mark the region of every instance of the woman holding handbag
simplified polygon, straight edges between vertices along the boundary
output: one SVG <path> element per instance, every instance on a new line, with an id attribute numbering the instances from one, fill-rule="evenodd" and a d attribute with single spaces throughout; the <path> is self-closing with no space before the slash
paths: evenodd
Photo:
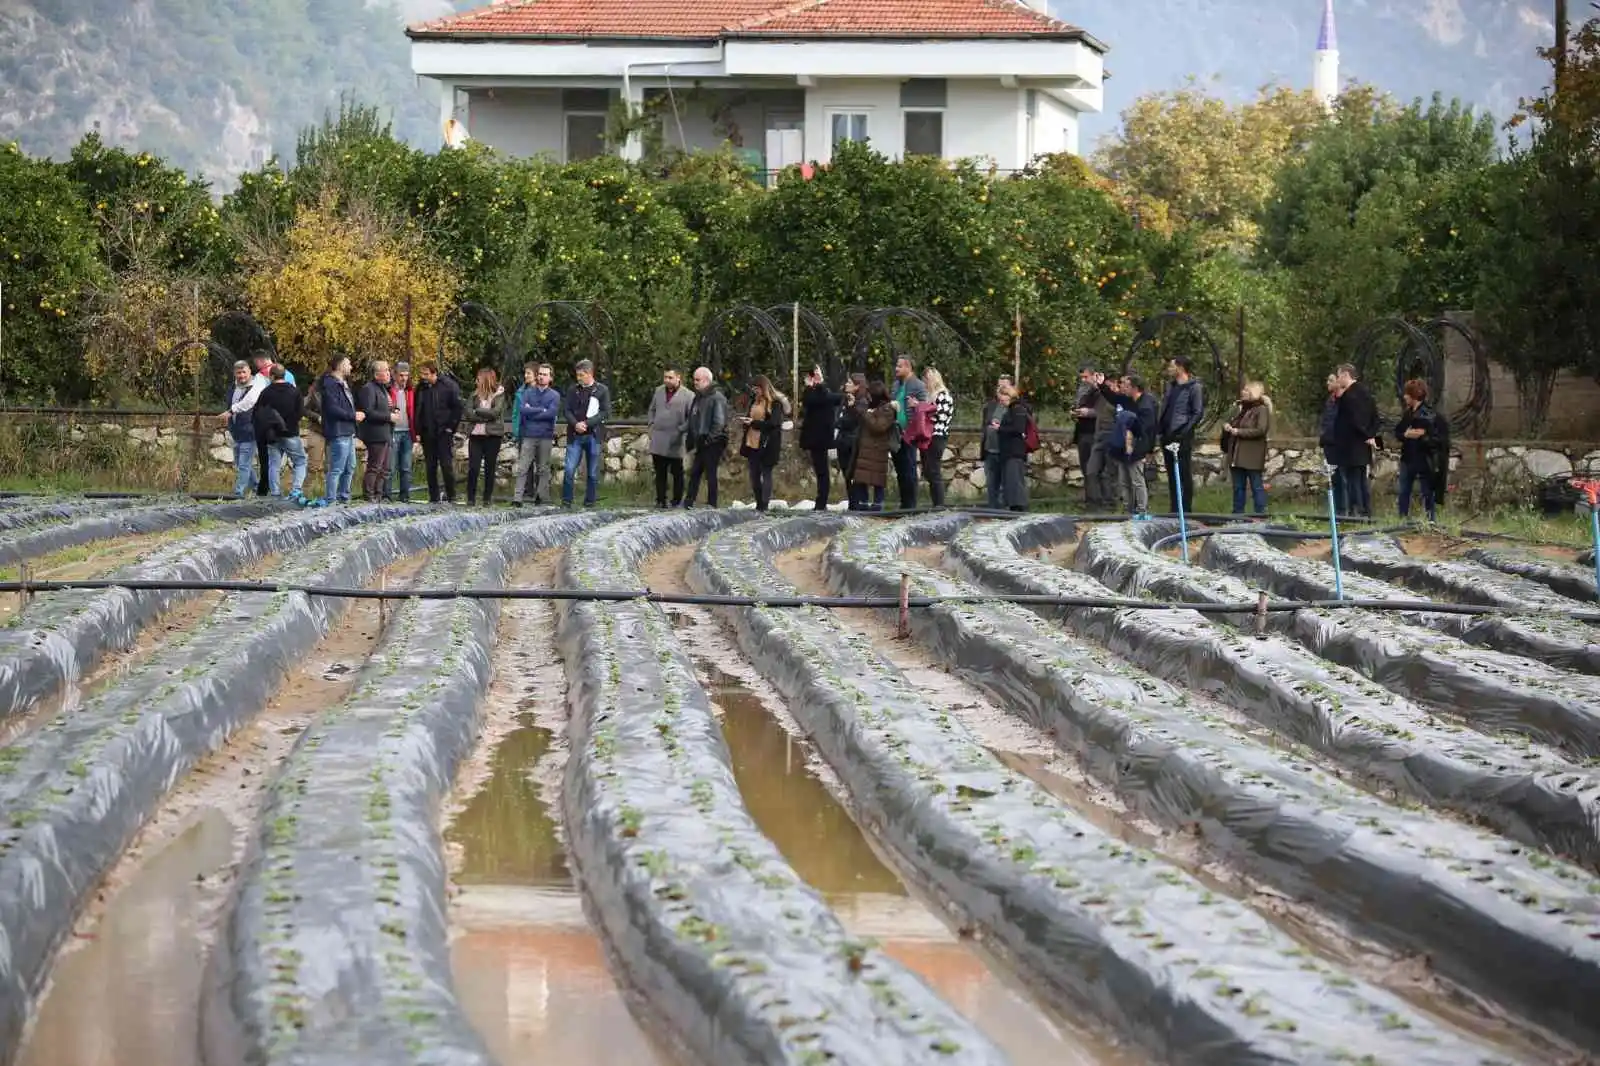
<path id="1" fill-rule="evenodd" d="M 772 495 L 773 473 L 781 453 L 782 427 L 789 411 L 789 399 L 775 389 L 765 375 L 757 375 L 752 386 L 753 398 L 748 413 L 739 419 L 745 430 L 740 454 L 747 457 L 750 483 L 757 511 L 767 512 Z"/>

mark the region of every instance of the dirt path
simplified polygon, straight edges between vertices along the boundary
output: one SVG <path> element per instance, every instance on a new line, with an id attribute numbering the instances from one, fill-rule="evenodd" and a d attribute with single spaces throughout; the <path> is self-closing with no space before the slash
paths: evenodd
<path id="1" fill-rule="evenodd" d="M 103 577 L 116 570 L 139 562 L 158 549 L 201 531 L 199 526 L 189 525 L 162 532 L 104 539 L 73 547 L 30 560 L 27 565 L 33 580 L 79 580 Z M 6 625 L 21 611 L 23 600 L 19 594 L 0 596 L 0 625 Z M 8 578 L 17 577 L 17 568 L 8 568 Z"/>
<path id="2" fill-rule="evenodd" d="M 159 1040 L 162 1053 L 151 1058 L 173 1066 L 198 1066 L 196 1033 L 199 983 L 228 901 L 233 879 L 255 830 L 256 818 L 280 763 L 313 719 L 346 698 L 382 636 L 378 601 L 355 600 L 302 666 L 290 673 L 267 708 L 217 752 L 201 762 L 178 783 L 102 883 L 56 963 L 20 1062 L 25 1066 L 107 1066 L 144 1059 L 129 1057 L 142 1041 Z M 409 557 L 382 572 L 389 588 L 411 583 L 429 560 L 427 554 Z M 114 982 L 105 999 L 88 991 L 106 979 Z M 122 1010 L 131 1001 L 138 1009 Z"/>

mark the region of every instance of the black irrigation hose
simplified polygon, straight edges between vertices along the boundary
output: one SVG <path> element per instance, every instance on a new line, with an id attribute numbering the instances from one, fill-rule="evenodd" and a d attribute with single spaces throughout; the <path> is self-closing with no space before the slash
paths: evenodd
<path id="1" fill-rule="evenodd" d="M 1305 609 L 1351 609 L 1474 616 L 1524 614 L 1517 608 L 1418 600 L 1270 600 L 1241 603 L 1203 603 L 1108 597 L 1082 597 L 1029 594 L 993 594 L 891 597 L 787 596 L 763 597 L 666 593 L 643 589 L 493 588 L 421 588 L 379 589 L 269 582 L 87 579 L 83 580 L 0 582 L 0 592 L 29 594 L 76 590 L 181 591 L 278 594 L 296 592 L 311 596 L 374 600 L 432 600 L 455 599 L 541 600 L 606 602 L 641 601 L 679 605 L 788 608 L 814 607 L 879 609 L 900 607 L 927 608 L 943 604 L 1008 603 L 1055 607 L 1193 611 L 1204 614 L 1232 615 L 1293 612 Z M 1559 617 L 1600 624 L 1600 610 L 1540 611 L 1542 617 Z"/>

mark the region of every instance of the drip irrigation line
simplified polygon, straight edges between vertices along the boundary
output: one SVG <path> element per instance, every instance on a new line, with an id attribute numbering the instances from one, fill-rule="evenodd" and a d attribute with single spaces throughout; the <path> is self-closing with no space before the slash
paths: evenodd
<path id="1" fill-rule="evenodd" d="M 790 608 L 930 608 L 945 604 L 969 605 L 1001 603 L 1071 608 L 1081 608 L 1195 611 L 1204 614 L 1235 615 L 1293 612 L 1308 609 L 1352 609 L 1473 616 L 1527 614 L 1519 608 L 1417 600 L 1261 600 L 1238 603 L 1217 603 L 1149 600 L 1131 598 L 989 593 L 933 596 L 923 595 L 864 597 L 799 595 L 789 596 L 704 595 L 658 592 L 647 589 L 483 588 L 464 587 L 385 589 L 272 582 L 86 579 L 0 582 L 0 593 L 40 594 L 78 590 L 174 591 L 277 594 L 290 593 L 348 599 L 383 600 L 543 600 L 589 602 L 644 601 L 672 605 Z M 1540 611 L 1540 617 L 1560 617 L 1600 624 L 1600 610 Z"/>

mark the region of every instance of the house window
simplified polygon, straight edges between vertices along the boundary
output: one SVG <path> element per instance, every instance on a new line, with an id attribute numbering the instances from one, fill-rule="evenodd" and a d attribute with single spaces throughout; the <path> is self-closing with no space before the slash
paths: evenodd
<path id="1" fill-rule="evenodd" d="M 904 114 L 904 155 L 942 157 L 944 153 L 943 132 L 943 112 L 931 110 L 907 110 Z"/>
<path id="2" fill-rule="evenodd" d="M 834 147 L 846 142 L 864 142 L 868 141 L 868 114 L 863 111 L 834 111 L 829 113 L 831 142 Z"/>
<path id="3" fill-rule="evenodd" d="M 607 114 L 603 112 L 568 112 L 565 116 L 565 159 L 569 162 L 597 157 L 606 154 L 606 138 Z"/>

